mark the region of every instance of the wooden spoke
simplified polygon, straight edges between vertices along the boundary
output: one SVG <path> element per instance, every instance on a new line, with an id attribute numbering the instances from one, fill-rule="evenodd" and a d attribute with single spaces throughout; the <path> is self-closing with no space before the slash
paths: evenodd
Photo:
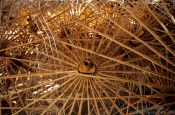
<path id="1" fill-rule="evenodd" d="M 157 115 L 162 114 L 175 114 L 175 89 L 175 44 L 175 12 L 174 8 L 175 4 L 174 0 L 1 0 L 0 3 L 0 94 L 0 114 L 16 115 L 20 114 L 33 115 L 57 115 L 63 114 L 74 115 L 130 115 L 137 114 L 148 115 L 153 114 Z"/>

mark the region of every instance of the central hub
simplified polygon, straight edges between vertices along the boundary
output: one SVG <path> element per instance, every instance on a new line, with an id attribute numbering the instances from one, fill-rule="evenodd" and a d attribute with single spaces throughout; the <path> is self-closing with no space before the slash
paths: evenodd
<path id="1" fill-rule="evenodd" d="M 78 68 L 78 72 L 84 74 L 95 74 L 96 72 L 96 66 L 92 61 L 88 60 L 85 60 L 79 64 Z"/>

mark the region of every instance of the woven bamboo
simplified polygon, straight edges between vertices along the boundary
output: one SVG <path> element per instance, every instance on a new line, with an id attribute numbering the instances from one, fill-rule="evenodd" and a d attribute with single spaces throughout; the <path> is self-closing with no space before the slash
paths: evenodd
<path id="1" fill-rule="evenodd" d="M 76 115 L 143 115 L 175 114 L 175 20 L 175 2 L 172 0 L 1 0 L 0 3 L 0 115 L 6 115 L 10 114 L 19 115 Z"/>

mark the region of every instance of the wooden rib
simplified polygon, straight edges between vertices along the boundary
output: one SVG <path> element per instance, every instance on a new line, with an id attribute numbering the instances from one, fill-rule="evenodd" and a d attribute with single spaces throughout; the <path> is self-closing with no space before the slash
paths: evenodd
<path id="1" fill-rule="evenodd" d="M 15 58 L 9 57 L 3 57 L 1 58 L 8 59 L 14 59 L 19 61 L 31 63 L 36 64 L 40 64 L 46 66 L 55 66 L 61 68 L 61 67 L 65 67 L 65 65 L 61 65 L 50 63 L 52 62 L 49 63 L 43 62 L 39 60 L 35 60 L 34 62 L 34 60 L 24 59 Z M 46 70 L 49 71 L 54 71 L 52 70 Z M 34 67 L 31 67 L 32 70 Z M 42 69 L 40 68 L 35 68 L 38 69 Z M 30 67 L 30 66 L 29 65 L 29 67 Z M 67 67 L 67 66 L 66 65 L 66 67 Z"/>
<path id="2" fill-rule="evenodd" d="M 80 78 L 78 78 L 78 81 L 75 86 L 74 89 L 73 89 L 71 94 L 70 95 L 66 100 L 66 102 L 64 102 L 64 104 L 60 110 L 57 115 L 60 115 L 61 110 L 64 109 L 69 100 L 70 100 L 71 96 L 75 91 L 78 85 L 79 85 L 80 88 L 82 86 L 78 84 L 80 83 L 81 84 L 83 80 Z M 74 97 L 74 99 L 75 99 L 75 98 Z"/>
<path id="3" fill-rule="evenodd" d="M 175 43 L 175 40 L 174 37 L 171 35 L 170 31 L 168 30 L 168 28 L 166 28 L 166 26 L 158 19 L 158 17 L 155 15 L 154 12 L 149 8 L 149 6 L 145 3 L 145 1 L 141 0 L 141 3 L 143 3 L 144 6 L 146 7 L 151 14 L 157 21 L 165 31 L 169 37 L 171 38 L 172 41 Z M 175 54 L 175 53 L 174 53 Z M 175 56 L 175 55 L 174 56 Z"/>
<path id="4" fill-rule="evenodd" d="M 133 48 L 136 50 L 141 49 L 145 46 L 141 44 L 140 46 Z M 121 58 L 125 55 L 127 54 L 125 53 L 124 53 L 120 55 L 115 58 L 121 59 L 119 58 Z M 101 66 L 109 63 L 111 60 L 109 60 L 105 62 L 100 65 Z M 113 51 L 113 54 L 117 51 L 118 48 L 120 48 L 120 46 L 117 46 L 116 51 Z M 150 41 L 153 42 L 155 40 Z M 113 55 L 109 55 L 112 57 Z M 130 53 L 130 52 L 129 51 L 129 53 Z M 144 58 L 143 57 L 143 59 L 144 59 Z"/>
<path id="5" fill-rule="evenodd" d="M 118 70 L 102 70 L 98 73 L 106 73 L 117 74 L 115 73 L 119 74 L 117 73 L 130 74 L 144 74 L 140 71 L 124 71 L 120 70 L 122 71 Z"/>
<path id="6" fill-rule="evenodd" d="M 101 57 L 111 60 L 124 65 L 129 66 L 138 70 L 140 70 L 146 73 L 161 77 L 165 79 L 166 79 L 170 80 L 175 81 L 174 79 L 168 78 L 163 75 L 160 74 L 155 72 L 150 71 L 138 66 L 128 63 L 124 61 L 119 60 L 114 58 L 109 57 L 102 54 L 97 54 L 94 52 L 90 50 L 76 46 L 65 42 L 59 41 L 60 42 L 64 44 L 66 44 L 81 50 L 86 51 L 90 53 L 95 54 Z"/>
<path id="7" fill-rule="evenodd" d="M 88 111 L 88 115 L 90 115 L 90 101 L 89 88 L 89 80 L 86 80 L 87 84 L 87 101 L 88 109 L 87 107 Z"/>
<path id="8" fill-rule="evenodd" d="M 71 115 L 73 113 L 73 109 L 77 100 L 78 94 L 76 94 L 71 107 L 70 111 L 69 111 L 68 115 Z"/>
<path id="9" fill-rule="evenodd" d="M 121 112 L 121 109 L 116 105 L 114 101 L 115 99 L 114 100 L 110 98 L 109 94 L 107 94 L 109 93 L 105 91 L 107 90 L 103 90 L 103 92 L 108 98 L 112 104 L 118 111 L 121 115 L 123 115 L 124 114 L 122 110 Z M 103 84 L 97 84 L 102 90 L 103 88 L 101 85 Z"/>
<path id="10" fill-rule="evenodd" d="M 98 97 L 101 98 L 101 95 L 97 88 L 96 79 L 93 79 L 96 81 L 92 82 L 92 83 L 94 87 L 95 92 L 96 92 Z M 106 114 L 110 115 L 108 114 L 110 114 L 109 111 L 104 102 L 104 100 L 100 100 L 102 99 L 99 100 L 105 110 Z M 101 88 L 101 90 L 102 90 L 102 89 Z"/>
<path id="11" fill-rule="evenodd" d="M 54 100 L 50 105 L 49 103 L 49 106 L 40 114 L 43 115 L 58 101 L 60 97 L 61 97 L 66 93 L 63 93 L 60 95 L 55 99 Z M 79 78 L 74 78 L 72 83 L 67 87 L 66 88 L 64 91 L 65 92 L 67 92 L 74 84 L 75 83 L 78 81 L 77 86 L 80 80 Z M 67 99 L 65 103 L 64 101 L 64 104 L 60 110 L 59 110 L 58 114 L 60 114 L 65 107 L 68 102 L 70 97 L 71 97 L 73 93 L 70 93 L 70 94 Z M 77 87 L 74 87 L 74 91 L 75 89 Z"/>
<path id="12" fill-rule="evenodd" d="M 49 37 L 51 36 L 47 34 L 49 32 L 46 32 L 47 36 L 48 38 L 53 39 L 55 48 L 52 48 L 52 44 L 50 43 L 49 45 L 47 42 L 43 44 L 48 44 L 48 48 L 49 47 L 52 49 L 54 49 L 52 50 L 62 55 L 72 62 L 73 64 L 74 62 L 77 66 L 79 64 L 77 63 L 73 60 L 61 52 L 57 51 L 59 50 L 54 50 L 57 49 L 56 46 L 55 38 L 54 37 L 48 25 L 47 24 L 47 23 L 44 18 L 43 16 L 43 18 L 47 26 L 48 30 L 49 30 L 52 37 Z M 43 27 L 45 27 L 44 25 Z M 71 52 L 71 54 L 72 54 L 72 53 Z M 74 55 L 73 54 L 73 56 L 74 56 Z"/>
<path id="13" fill-rule="evenodd" d="M 159 107 L 160 106 L 156 104 L 156 105 L 153 106 L 149 108 L 141 110 L 140 110 L 127 114 L 130 115 L 136 114 L 136 112 L 145 111 L 152 110 Z M 160 105 L 163 107 L 164 107 L 175 104 L 175 102 L 169 102 L 171 103 Z"/>
<path id="14" fill-rule="evenodd" d="M 74 60 L 70 58 L 70 57 L 60 51 L 56 50 L 52 50 L 54 51 L 62 56 L 70 61 L 75 65 L 78 65 L 78 63 Z M 53 49 L 55 49 L 51 47 L 53 46 L 47 45 L 49 47 Z M 68 53 L 71 54 L 73 53 Z M 47 44 L 47 43 L 46 42 L 46 44 Z M 37 51 L 37 53 L 38 53 L 38 52 Z"/>
<path id="15" fill-rule="evenodd" d="M 146 95 L 141 95 L 143 96 L 139 95 L 138 95 L 133 92 L 134 95 L 124 96 L 123 95 L 122 98 L 126 99 L 131 98 L 141 98 L 145 99 L 156 98 L 154 99 L 158 98 L 161 98 L 171 96 L 175 96 L 175 94 L 160 94 Z M 88 97 L 84 98 L 78 98 L 77 96 L 76 100 L 78 101 L 82 100 L 81 99 L 85 101 L 86 100 L 94 100 L 95 99 L 100 101 L 101 100 L 107 100 L 110 98 L 106 97 L 98 97 L 94 98 L 93 96 L 93 98 L 89 97 L 88 99 Z M 53 101 L 56 99 L 52 99 L 49 98 L 45 99 L 25 99 L 28 101 L 38 100 L 39 101 Z M 111 99 L 120 99 L 121 97 L 119 96 L 110 96 Z M 61 101 L 59 100 L 64 101 L 65 101 L 68 99 L 66 98 L 61 98 L 57 100 Z M 73 97 L 68 100 L 73 100 L 76 98 Z M 121 89 L 122 91 L 122 88 Z M 78 97 L 78 94 L 77 95 Z"/>
<path id="16" fill-rule="evenodd" d="M 115 92 L 117 91 L 115 91 L 105 84 L 100 80 L 99 80 L 101 84 L 101 85 L 105 86 L 108 90 L 112 91 L 115 95 L 116 96 L 123 100 L 125 103 L 129 103 L 128 104 L 129 105 L 135 109 L 137 110 L 137 108 L 136 108 L 130 104 L 126 99 L 127 98 L 123 98 L 123 96 L 121 96 L 117 93 Z M 133 91 L 132 93 L 134 93 Z M 139 96 L 140 96 L 140 95 L 139 94 Z M 142 96 L 142 95 L 141 94 L 141 96 Z M 115 100 L 116 100 L 116 99 L 115 98 Z"/>
<path id="17" fill-rule="evenodd" d="M 95 98 L 95 93 L 92 82 L 94 81 L 90 80 L 89 81 L 90 87 L 91 89 L 92 97 Z M 97 100 L 95 99 L 93 100 L 94 102 L 97 114 L 100 115 L 99 109 L 97 104 Z"/>
<path id="18" fill-rule="evenodd" d="M 147 56 L 144 54 L 124 44 L 116 40 L 115 40 L 107 35 L 99 32 L 100 31 L 97 31 L 81 23 L 82 22 L 74 21 L 77 23 L 90 30 L 101 35 L 117 44 L 131 51 L 144 58 L 157 65 L 173 73 L 175 73 L 174 71 L 162 64 L 154 60 L 148 56 Z M 109 19 L 109 20 L 115 24 L 123 30 L 125 31 L 129 34 L 130 34 L 134 37 L 138 39 L 142 44 L 143 41 L 143 44 L 150 48 L 153 52 L 155 51 L 155 53 L 157 53 L 161 56 L 159 57 L 162 57 L 162 53 L 161 55 L 159 52 L 158 53 L 156 49 L 156 52 L 155 49 L 151 48 L 151 47 L 150 45 L 149 45 L 144 41 L 140 39 L 134 35 L 130 32 L 125 29 L 115 22 L 113 20 Z M 162 59 L 164 59 L 171 64 L 175 66 L 174 62 L 173 62 L 165 57 Z"/>
<path id="19" fill-rule="evenodd" d="M 140 85 L 138 84 L 144 85 L 150 87 L 156 87 L 154 88 L 158 87 L 160 88 L 164 87 L 169 88 L 167 87 L 172 88 L 174 87 L 172 86 L 168 86 L 164 85 L 162 86 L 161 84 L 151 83 L 142 83 L 139 81 L 132 80 L 124 78 L 118 77 L 117 76 L 115 77 L 110 75 L 104 74 L 99 74 L 100 76 L 96 77 L 94 78 L 105 79 L 109 80 L 113 80 L 116 81 L 114 80 L 119 81 L 125 83 L 127 83 L 125 82 L 137 84 Z M 105 76 L 103 77 L 99 77 L 102 76 Z M 88 76 L 91 77 L 93 76 Z"/>
<path id="20" fill-rule="evenodd" d="M 163 3 L 162 6 L 163 4 L 165 11 L 166 9 L 166 12 L 169 16 L 173 24 L 175 25 L 175 18 L 174 17 L 170 12 L 167 6 L 166 5 L 165 1 L 161 0 L 159 0 Z M 175 3 L 174 1 L 171 2 Z"/>
<path id="21" fill-rule="evenodd" d="M 51 82 L 54 82 L 62 80 L 70 77 L 70 76 L 74 76 L 74 74 L 69 74 L 63 77 L 57 78 L 51 81 L 47 81 L 42 83 L 42 84 L 35 85 L 30 87 L 28 87 L 19 91 L 15 93 L 12 94 L 14 95 L 16 95 L 14 94 L 19 93 L 27 91 L 34 89 L 35 89 L 42 86 L 47 84 Z"/>
<path id="22" fill-rule="evenodd" d="M 107 64 L 111 62 L 111 60 L 109 60 L 105 62 L 101 65 L 100 64 L 100 68 L 105 68 L 114 66 L 121 65 L 117 63 L 118 64 Z M 140 57 L 139 58 L 135 58 L 127 60 L 127 62 L 141 61 L 143 61 L 145 59 Z M 125 55 L 125 53 L 121 55 L 116 57 L 116 58 L 120 59 L 121 57 Z M 157 55 L 150 56 L 153 58 L 154 60 L 154 57 Z M 139 48 L 140 48 L 140 47 L 139 46 Z M 135 47 L 135 49 L 136 49 L 136 48 Z"/>
<path id="23" fill-rule="evenodd" d="M 24 108 L 22 107 L 1 107 L 1 110 L 9 109 L 14 110 L 19 110 Z M 44 110 L 48 107 L 32 107 L 30 108 L 26 108 L 26 110 Z M 49 109 L 52 110 L 53 110 L 53 108 Z M 0 112 L 1 112 L 1 111 L 0 110 Z M 1 115 L 2 115 L 2 114 L 1 113 Z"/>
<path id="24" fill-rule="evenodd" d="M 82 109 L 83 101 L 81 97 L 79 108 L 78 113 L 78 115 L 81 115 L 82 111 Z M 81 96 L 83 95 L 82 93 Z"/>
<path id="25" fill-rule="evenodd" d="M 24 74 L 14 75 L 9 75 L 0 77 L 0 79 L 4 79 L 17 78 L 17 77 L 20 78 L 29 77 L 38 76 L 42 76 L 40 75 L 44 76 L 53 75 L 67 73 L 74 73 L 77 71 L 54 71 L 50 72 L 45 72 L 39 73 L 41 72 L 37 73 L 33 73 L 27 74 L 29 73 Z"/>
<path id="26" fill-rule="evenodd" d="M 23 108 L 25 104 L 24 103 L 21 98 L 21 96 L 18 92 L 17 94 L 19 98 L 19 100 L 22 105 Z M 24 110 L 27 114 L 27 110 L 25 109 Z"/>
<path id="27" fill-rule="evenodd" d="M 73 77 L 72 75 L 72 78 L 71 78 L 62 84 L 57 88 L 56 88 L 49 92 L 45 94 L 38 98 L 36 99 L 38 100 L 35 100 L 28 104 L 24 107 L 23 108 L 23 109 L 21 109 L 18 111 L 14 113 L 14 115 L 19 113 L 20 112 L 24 109 L 25 109 L 29 107 L 35 103 L 40 99 L 42 99 L 51 94 L 55 91 L 59 89 L 72 80 L 75 79 L 76 76 Z"/>
<path id="28" fill-rule="evenodd" d="M 0 53 L 1 51 L 14 50 L 12 49 L 16 48 L 29 45 L 33 43 L 37 43 L 42 41 L 40 40 L 35 40 L 37 41 L 29 42 L 30 43 L 17 44 L 15 46 L 11 46 L 7 48 L 3 49 L 0 49 Z"/>
<path id="29" fill-rule="evenodd" d="M 25 47 L 31 50 L 32 51 L 37 52 L 37 53 L 52 59 L 55 60 L 57 60 L 61 62 L 69 65 L 75 67 L 76 67 L 78 66 L 69 62 L 59 58 L 48 54 L 46 54 L 40 51 L 38 51 L 35 49 L 29 48 L 31 47 Z"/>
<path id="30" fill-rule="evenodd" d="M 123 7 L 127 12 L 133 16 L 133 18 L 135 18 L 148 32 L 154 36 L 155 39 L 156 37 L 156 41 L 157 40 L 171 53 L 175 56 L 175 52 L 171 49 L 162 41 L 160 37 L 147 26 L 133 14 L 129 9 L 124 6 Z M 158 55 L 167 61 L 171 64 L 173 64 L 175 66 L 174 62 L 171 61 L 164 56 L 157 52 L 155 49 L 151 48 L 151 46 L 150 46 L 146 43 L 140 39 L 137 39 L 139 38 L 133 35 L 132 36 L 142 43 L 153 51 Z M 113 20 L 112 22 L 114 22 Z M 130 34 L 132 34 L 131 32 Z"/>

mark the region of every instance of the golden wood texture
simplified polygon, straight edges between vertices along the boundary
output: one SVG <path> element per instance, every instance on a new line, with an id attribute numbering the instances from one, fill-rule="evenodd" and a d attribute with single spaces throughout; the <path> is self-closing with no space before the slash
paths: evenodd
<path id="1" fill-rule="evenodd" d="M 175 26 L 175 2 L 172 0 L 1 0 L 0 3 L 0 114 L 11 114 L 18 115 L 22 114 L 36 115 L 40 114 L 45 115 L 63 115 L 130 115 L 175 114 Z"/>

